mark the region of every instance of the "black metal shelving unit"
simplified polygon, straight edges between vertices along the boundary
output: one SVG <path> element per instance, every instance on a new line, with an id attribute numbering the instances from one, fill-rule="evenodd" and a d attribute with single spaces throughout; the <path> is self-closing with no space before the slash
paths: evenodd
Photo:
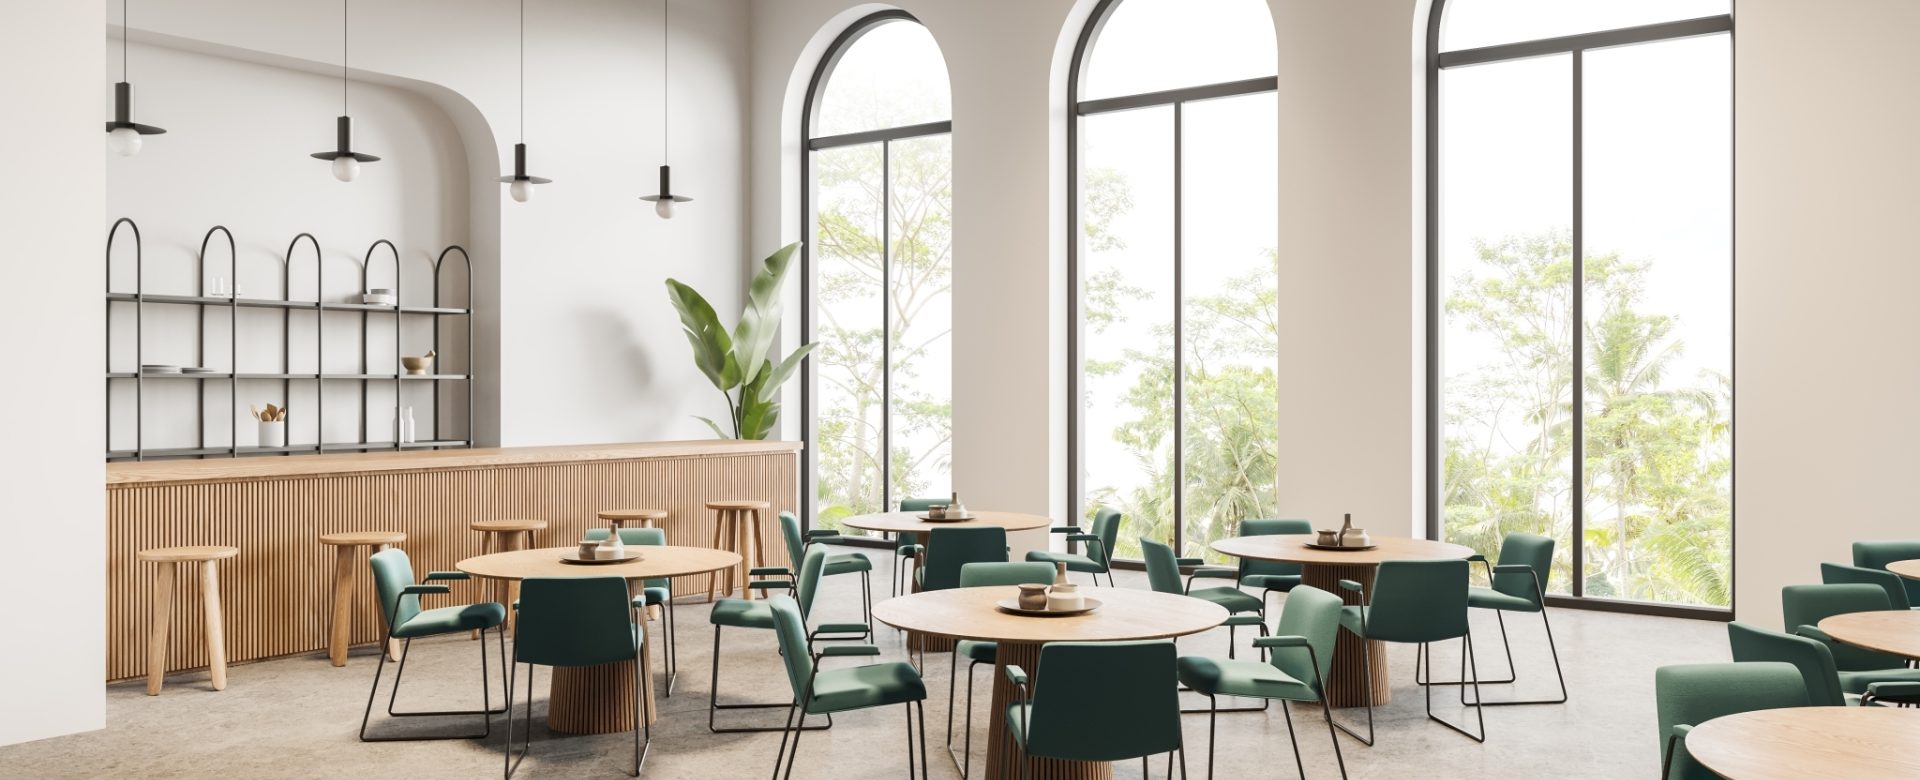
<path id="1" fill-rule="evenodd" d="M 367 290 L 374 253 L 385 246 L 392 260 L 396 305 L 326 302 L 326 265 L 317 238 L 305 232 L 294 237 L 282 258 L 280 297 L 273 299 L 206 295 L 207 252 L 217 235 L 224 238 L 229 253 L 228 276 L 237 290 L 239 261 L 236 243 L 230 230 L 220 225 L 207 231 L 195 260 L 195 295 L 146 293 L 142 240 L 137 223 L 122 217 L 112 224 L 106 241 L 106 460 L 119 461 L 157 458 L 308 454 L 312 453 L 459 448 L 472 446 L 473 387 L 471 362 L 473 339 L 471 259 L 459 245 L 446 246 L 431 262 L 432 292 L 431 306 L 406 305 L 401 254 L 395 245 L 384 239 L 374 242 L 360 262 L 360 290 Z M 144 373 L 146 306 L 197 307 L 193 359 L 202 367 L 210 353 L 206 328 L 210 317 L 227 314 L 227 370 L 210 373 Z M 299 382 L 313 384 L 314 442 L 294 445 L 289 427 L 287 447 L 238 446 L 238 409 L 241 383 L 278 380 L 283 405 L 290 401 Z M 195 446 L 148 448 L 143 424 L 148 382 L 193 382 L 196 401 Z M 392 383 L 394 420 L 405 409 L 407 388 L 428 382 L 432 399 L 432 439 L 410 442 L 374 440 L 369 391 L 374 383 Z M 446 317 L 461 318 L 467 367 L 464 373 L 406 374 L 401 364 L 410 318 L 428 318 L 436 370 L 447 356 L 442 339 Z M 261 372 L 240 370 L 240 309 L 279 310 L 282 314 L 279 372 Z M 359 372 L 343 373 L 326 372 L 326 325 L 328 313 L 359 314 Z M 325 414 L 329 383 L 359 382 L 360 414 L 358 441 L 326 441 Z M 133 449 L 113 449 L 114 383 L 133 383 Z M 225 382 L 228 398 L 227 446 L 208 445 L 207 397 L 210 383 Z M 114 245 L 123 225 L 129 230 L 134 246 L 134 292 L 115 292 L 112 288 Z M 314 335 L 313 371 L 297 371 L 292 364 L 294 314 L 310 312 Z M 114 370 L 114 314 L 130 309 L 133 320 L 133 370 Z M 292 300 L 295 253 L 303 241 L 312 249 L 316 301 Z M 381 321 L 391 322 L 394 350 L 392 373 L 377 373 L 370 361 L 372 340 Z M 465 306 L 448 306 L 445 276 L 450 257 L 457 251 L 463 271 Z M 465 395 L 464 417 L 456 434 L 449 426 L 448 390 Z"/>

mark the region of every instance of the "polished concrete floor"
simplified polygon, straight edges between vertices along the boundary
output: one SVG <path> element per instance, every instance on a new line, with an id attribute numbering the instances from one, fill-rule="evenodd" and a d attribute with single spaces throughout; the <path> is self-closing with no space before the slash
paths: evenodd
<path id="1" fill-rule="evenodd" d="M 357 649 L 346 668 L 331 668 L 323 653 L 232 667 L 227 691 L 211 692 L 203 672 L 174 675 L 161 696 L 147 697 L 139 681 L 107 686 L 107 730 L 0 748 L 0 777 L 387 778 L 478 778 L 501 773 L 504 720 L 498 717 L 488 739 L 370 744 L 355 739 L 376 656 L 369 647 Z M 1340 747 L 1352 778 L 1642 778 L 1658 774 L 1651 672 L 1660 665 L 1728 660 L 1723 626 L 1717 623 L 1557 609 L 1551 613 L 1571 692 L 1568 704 L 1485 709 L 1488 742 L 1478 744 L 1424 718 L 1423 691 L 1412 683 L 1413 650 L 1395 646 L 1391 660 L 1393 703 L 1376 711 L 1377 746 L 1368 748 L 1342 736 Z M 705 723 L 712 640 L 705 603 L 678 606 L 681 674 L 673 696 L 663 699 L 644 776 L 656 778 L 763 777 L 771 772 L 779 734 L 712 734 Z M 840 715 L 830 731 L 809 733 L 802 745 L 795 777 L 832 778 L 901 777 L 905 772 L 905 722 L 897 708 Z M 536 690 L 533 750 L 515 777 L 623 777 L 631 759 L 631 735 L 557 736 L 544 731 L 547 671 L 542 670 Z M 471 708 L 479 702 L 477 644 L 460 637 L 414 643 L 401 709 Z M 1220 715 L 1215 774 L 1236 778 L 1296 778 L 1285 718 L 1277 708 L 1265 713 Z M 791 699 L 770 632 L 728 631 L 723 656 L 723 701 Z M 1519 665 L 1520 685 L 1489 687 L 1489 697 L 1552 695 L 1552 669 L 1537 618 L 1508 620 Z M 929 655 L 926 661 L 931 772 L 935 778 L 959 776 L 941 750 L 947 713 L 948 657 Z M 1308 777 L 1338 777 L 1333 751 L 1317 707 L 1293 711 Z M 822 593 L 815 622 L 857 619 L 859 587 L 844 576 L 830 579 Z M 1206 777 L 1207 716 L 1184 718 L 1189 777 Z M 1491 678 L 1504 671 L 1492 618 L 1475 615 L 1481 673 Z M 478 728 L 477 717 L 428 723 L 380 721 L 377 713 L 374 732 L 390 734 Z M 1183 654 L 1225 654 L 1226 631 L 1181 640 Z M 986 681 L 983 674 L 976 696 L 975 772 L 984 759 Z M 1450 718 L 1472 717 L 1446 689 L 1435 689 L 1435 712 Z M 904 659 L 902 635 L 883 627 L 877 636 L 887 660 Z M 783 710 L 723 712 L 777 726 Z M 1435 670 L 1457 668 L 1457 648 L 1436 653 Z M 1146 587 L 1140 572 L 1121 572 L 1120 586 Z M 1136 761 L 1116 768 L 1119 777 L 1139 776 Z M 497 643 L 489 640 L 490 669 L 498 675 Z M 884 562 L 874 587 L 885 598 Z M 392 679 L 390 666 L 380 692 L 383 700 Z M 1356 709 L 1339 717 L 1364 718 Z M 1206 701 L 1187 693 L 1192 706 Z"/>

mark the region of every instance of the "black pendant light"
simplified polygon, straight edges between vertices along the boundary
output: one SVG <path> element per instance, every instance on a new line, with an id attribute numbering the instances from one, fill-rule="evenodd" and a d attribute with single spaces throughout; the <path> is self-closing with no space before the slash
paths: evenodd
<path id="1" fill-rule="evenodd" d="M 346 111 L 348 84 L 347 48 L 348 40 L 348 29 L 347 16 L 348 0 L 342 0 L 343 22 L 342 40 L 343 44 L 342 70 L 343 90 L 343 114 L 336 119 L 337 146 L 336 150 L 314 153 L 310 157 L 332 161 L 332 171 L 335 178 L 343 182 L 352 182 L 359 172 L 359 163 L 378 161 L 379 157 L 351 151 L 351 120 Z"/>
<path id="2" fill-rule="evenodd" d="M 131 88 L 127 78 L 127 40 L 130 30 L 127 26 L 127 1 L 123 0 L 123 17 L 122 21 L 123 35 L 123 72 L 121 81 L 115 84 L 115 120 L 105 123 L 109 146 L 121 156 L 132 156 L 138 153 L 143 145 L 142 136 L 164 134 L 163 128 L 131 122 Z"/>
<path id="3" fill-rule="evenodd" d="M 526 161 L 526 145 L 524 141 L 525 49 L 525 0 L 520 0 L 519 42 L 520 56 L 520 88 L 519 129 L 520 141 L 514 145 L 514 172 L 512 176 L 501 177 L 499 181 L 510 185 L 509 190 L 511 197 L 517 202 L 525 202 L 531 198 L 533 191 L 533 185 L 551 183 L 550 179 L 528 176 Z"/>
<path id="4" fill-rule="evenodd" d="M 674 204 L 693 200 L 688 197 L 673 194 L 670 185 L 670 166 L 667 162 L 667 153 L 670 148 L 668 141 L 670 126 L 668 119 L 670 115 L 670 81 L 668 77 L 668 24 L 671 0 L 662 0 L 663 12 L 662 18 L 663 30 L 663 163 L 659 168 L 659 192 L 654 195 L 642 196 L 641 200 L 654 202 L 656 215 L 663 219 L 671 219 L 674 214 Z"/>

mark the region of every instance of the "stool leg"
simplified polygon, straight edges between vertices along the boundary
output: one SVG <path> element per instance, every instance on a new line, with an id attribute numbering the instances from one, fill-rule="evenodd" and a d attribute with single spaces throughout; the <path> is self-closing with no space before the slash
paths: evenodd
<path id="1" fill-rule="evenodd" d="M 153 594 L 152 614 L 147 651 L 148 659 L 147 693 L 151 696 L 160 694 L 167 665 L 168 634 L 171 615 L 175 574 L 175 564 L 171 562 L 159 562 L 156 567 Z"/>
<path id="2" fill-rule="evenodd" d="M 740 555 L 741 561 L 737 566 L 739 586 L 742 592 L 742 598 L 751 600 L 754 596 L 753 590 L 748 587 L 748 574 L 750 563 L 751 542 L 750 531 L 747 524 L 748 516 L 747 511 L 737 511 L 734 516 L 735 552 Z"/>
<path id="3" fill-rule="evenodd" d="M 219 591 L 218 566 L 217 561 L 209 560 L 201 563 L 201 584 L 206 622 L 205 631 L 211 683 L 214 690 L 219 691 L 226 689 L 226 658 L 221 605 Z"/>
<path id="4" fill-rule="evenodd" d="M 351 545 L 338 545 L 336 549 L 336 559 L 333 577 L 332 621 L 330 626 L 328 648 L 329 659 L 333 667 L 345 667 L 351 638 L 352 621 L 353 569 L 357 548 Z"/>
<path id="5" fill-rule="evenodd" d="M 718 510 L 715 515 L 715 521 L 713 537 L 711 547 L 716 550 L 723 549 L 721 542 L 722 530 L 725 525 L 726 510 Z M 709 578 L 707 600 L 711 604 L 715 599 L 715 587 L 721 572 L 709 572 Z"/>
<path id="6" fill-rule="evenodd" d="M 517 611 L 512 608 L 512 604 L 518 600 L 520 585 L 518 580 L 511 580 L 506 582 L 503 588 L 506 600 L 504 604 L 507 608 L 508 631 L 510 635 L 517 637 Z M 509 551 L 523 549 L 520 534 L 516 533 L 503 540 L 503 544 Z M 531 531 L 526 533 L 526 539 L 531 539 Z"/>
<path id="7" fill-rule="evenodd" d="M 480 585 L 482 597 L 490 601 L 498 600 L 493 597 L 497 592 L 497 584 L 490 580 L 484 580 Z M 489 554 L 492 546 L 491 541 L 494 535 L 489 532 L 481 532 L 482 546 L 481 555 Z M 470 631 L 470 640 L 481 640 L 481 633 L 478 629 Z M 512 620 L 511 608 L 509 604 L 509 620 Z"/>

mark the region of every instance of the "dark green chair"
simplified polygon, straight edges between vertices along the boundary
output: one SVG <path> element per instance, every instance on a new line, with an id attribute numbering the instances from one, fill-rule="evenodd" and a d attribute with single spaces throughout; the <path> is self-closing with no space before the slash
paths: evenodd
<path id="1" fill-rule="evenodd" d="M 1852 543 L 1853 565 L 1865 568 L 1885 570 L 1889 564 L 1905 560 L 1920 559 L 1920 541 L 1910 540 L 1893 540 L 1889 541 L 1863 541 Z M 1902 580 L 1907 596 L 1907 604 L 1920 606 L 1920 581 Z"/>
<path id="2" fill-rule="evenodd" d="M 1893 609 L 1885 590 L 1876 585 L 1860 584 L 1788 585 L 1781 590 L 1785 631 L 1819 640 L 1828 645 L 1838 669 L 1842 671 L 1868 671 L 1900 668 L 1906 666 L 1906 659 L 1837 642 L 1816 627 L 1819 622 L 1830 616 L 1849 613 Z"/>
<path id="3" fill-rule="evenodd" d="M 1331 669 L 1344 601 L 1339 596 L 1310 586 L 1299 586 L 1290 592 L 1273 636 L 1255 640 L 1255 645 L 1272 650 L 1270 662 L 1224 660 L 1201 656 L 1185 656 L 1178 659 L 1177 672 L 1180 683 L 1209 697 L 1208 777 L 1213 774 L 1218 695 L 1321 704 L 1343 779 L 1347 774 L 1325 694 L 1325 680 Z M 1305 773 L 1288 706 L 1279 708 L 1286 716 L 1297 768 L 1304 779 Z"/>
<path id="4" fill-rule="evenodd" d="M 491 715 L 506 713 L 511 702 L 498 709 L 492 708 L 487 683 L 486 642 L 480 642 L 483 706 L 482 710 L 396 712 L 396 701 L 412 639 L 473 631 L 499 631 L 499 652 L 504 667 L 507 657 L 505 638 L 506 607 L 492 602 L 422 609 L 419 597 L 429 594 L 448 595 L 451 587 L 440 582 L 469 579 L 465 572 L 429 572 L 426 584 L 417 584 L 408 556 L 402 549 L 392 548 L 371 555 L 369 561 L 383 619 L 383 629 L 374 678 L 358 736 L 362 742 L 421 741 L 452 739 L 481 739 L 490 735 Z M 367 730 L 371 709 L 387 659 L 386 649 L 395 638 L 404 641 L 386 713 L 394 717 L 418 717 L 483 715 L 484 730 L 477 734 L 416 737 L 384 736 L 368 737 Z M 506 669 L 502 669 L 503 696 L 510 696 L 503 687 L 509 684 Z"/>
<path id="5" fill-rule="evenodd" d="M 1054 564 L 1065 563 L 1069 571 L 1094 574 L 1094 584 L 1098 585 L 1098 574 L 1107 573 L 1109 587 L 1113 586 L 1111 567 L 1111 557 L 1123 516 L 1118 510 L 1110 507 L 1101 507 L 1097 511 L 1089 534 L 1077 526 L 1053 527 L 1052 534 L 1065 534 L 1068 543 L 1083 543 L 1087 545 L 1087 554 L 1047 551 L 1029 551 L 1026 556 L 1027 561 Z"/>
<path id="6" fill-rule="evenodd" d="M 1567 699 L 1565 682 L 1545 605 L 1545 585 L 1549 582 L 1555 542 L 1550 537 L 1514 532 L 1506 536 L 1502 543 L 1498 565 L 1489 564 L 1483 555 L 1473 555 L 1467 560 L 1483 563 L 1491 588 L 1471 587 L 1468 593 L 1468 607 L 1492 610 L 1496 616 L 1509 673 L 1506 679 L 1481 680 L 1479 684 L 1508 684 L 1516 681 L 1517 675 L 1504 622 L 1504 612 L 1538 613 L 1542 618 L 1559 687 L 1558 697 L 1551 699 L 1486 701 L 1485 706 L 1501 706 L 1566 703 Z M 1464 685 L 1463 681 L 1433 681 L 1422 679 L 1421 672 L 1422 647 L 1416 654 L 1415 682 L 1421 685 Z"/>
<path id="7" fill-rule="evenodd" d="M 895 540 L 895 566 L 893 588 L 893 595 L 898 596 L 910 580 L 906 579 L 907 569 L 900 565 L 904 562 L 912 562 L 917 566 L 926 549 L 925 545 L 918 543 L 916 536 L 908 534 L 897 534 Z M 946 498 L 914 498 L 899 501 L 899 511 L 918 513 L 927 512 L 933 505 L 944 505 L 950 501 Z"/>
<path id="8" fill-rule="evenodd" d="M 928 777 L 924 714 L 925 685 L 913 665 L 903 662 L 879 662 L 851 668 L 821 670 L 821 661 L 828 657 L 877 657 L 881 650 L 872 644 L 834 645 L 813 653 L 799 603 L 786 596 L 776 596 L 768 600 L 793 697 L 773 775 L 780 778 L 783 759 L 788 779 L 792 774 L 803 729 L 797 726 L 807 715 L 835 713 L 897 704 L 906 709 L 909 739 L 908 768 L 912 777 L 912 750 L 915 715 L 919 715 L 920 777 Z M 791 736 L 791 753 L 786 743 Z"/>
<path id="9" fill-rule="evenodd" d="M 976 668 L 983 664 L 992 665 L 997 661 L 997 644 L 991 641 L 979 640 L 960 640 L 955 645 L 950 668 L 949 708 L 946 739 L 947 751 L 965 778 L 970 774 L 970 768 L 974 677 Z M 1055 568 L 1048 564 L 1037 562 L 980 562 L 964 564 L 961 568 L 959 588 L 1009 586 L 1036 583 L 1051 583 Z M 962 754 L 957 758 L 953 754 L 952 732 L 958 659 L 963 656 L 969 659 L 966 713 Z"/>
<path id="10" fill-rule="evenodd" d="M 1226 609 L 1231 614 L 1223 625 L 1229 627 L 1229 659 L 1237 656 L 1237 627 L 1254 626 L 1264 637 L 1268 633 L 1264 618 L 1264 601 L 1235 587 L 1229 586 L 1212 587 L 1193 591 L 1183 590 L 1178 560 L 1170 546 L 1143 537 L 1140 541 L 1151 590 L 1162 593 L 1180 594 L 1214 603 Z"/>
<path id="11" fill-rule="evenodd" d="M 1662 758 L 1662 777 L 1666 780 L 1718 780 L 1718 776 L 1694 760 L 1686 750 L 1685 736 L 1693 727 L 1717 717 L 1756 710 L 1808 706 L 1809 700 L 1801 674 L 1793 664 L 1778 662 L 1752 662 L 1667 666 L 1656 669 L 1655 676 L 1658 733 Z"/>
<path id="12" fill-rule="evenodd" d="M 871 594 L 870 581 L 871 563 L 865 555 L 858 553 L 827 554 L 821 576 L 826 577 L 841 574 L 862 574 L 862 620 L 871 626 Z M 778 515 L 782 533 L 791 561 L 796 562 L 802 561 L 810 545 L 833 543 L 832 539 L 844 539 L 836 535 L 803 535 L 798 520 L 792 513 L 783 511 Z M 786 577 L 791 581 L 796 573 L 789 567 L 755 567 L 750 572 L 751 576 L 768 577 Z"/>
<path id="13" fill-rule="evenodd" d="M 516 757 L 512 748 L 513 722 L 510 698 L 508 704 L 508 739 L 504 742 L 506 778 L 510 778 L 532 747 L 532 705 L 536 666 L 584 667 L 632 661 L 636 678 L 644 671 L 644 594 L 638 598 L 630 592 L 626 580 L 618 577 L 584 577 L 580 578 L 529 578 L 522 582 L 515 634 L 513 675 L 517 675 L 518 664 L 528 664 L 526 701 L 527 741 Z M 644 715 L 644 686 L 635 684 L 633 701 L 635 722 L 633 775 L 638 777 L 651 741 L 650 727 Z"/>
<path id="14" fill-rule="evenodd" d="M 1886 570 L 1829 563 L 1821 563 L 1822 584 L 1867 584 L 1882 588 L 1887 593 L 1890 609 L 1906 610 L 1911 608 L 1903 578 Z"/>
<path id="15" fill-rule="evenodd" d="M 709 708 L 709 730 L 716 733 L 742 733 L 784 731 L 784 727 L 717 727 L 716 721 L 717 710 L 778 708 L 790 705 L 778 702 L 718 704 L 720 681 L 718 661 L 721 655 L 721 635 L 723 627 L 769 630 L 777 630 L 777 625 L 768 599 L 752 600 L 724 597 L 714 605 L 709 618 L 714 630 Z M 762 580 L 752 583 L 757 590 L 791 589 L 803 619 L 810 614 L 828 555 L 822 547 L 812 545 L 803 555 L 798 575 L 788 581 Z M 808 641 L 850 641 L 868 638 L 871 628 L 868 624 L 849 623 L 845 624 L 824 624 L 806 636 Z M 811 731 L 831 727 L 831 718 L 823 726 L 801 726 Z"/>
<path id="16" fill-rule="evenodd" d="M 663 696 L 670 696 L 677 680 L 677 641 L 675 635 L 675 620 L 671 578 L 646 579 L 642 583 L 642 595 L 635 598 L 635 607 L 659 607 L 662 611 L 665 640 L 662 645 L 663 677 L 665 681 L 661 687 Z M 665 546 L 667 536 L 662 528 L 620 528 L 621 542 L 627 546 Z M 584 541 L 603 541 L 609 536 L 606 528 L 592 528 L 585 533 Z"/>
<path id="17" fill-rule="evenodd" d="M 1175 752 L 1180 754 L 1183 777 L 1185 764 L 1176 675 L 1176 649 L 1170 640 L 1107 642 L 1054 642 L 1042 646 L 1036 670 L 1047 684 L 1034 691 L 1027 672 L 1015 664 L 1005 667 L 1007 678 L 1017 689 L 1017 698 L 1004 713 L 1008 735 L 1027 759 L 1039 757 L 1076 761 L 1109 762 L 1139 757 L 1145 766 L 1147 757 L 1167 752 L 1170 766 Z M 1030 761 L 1022 761 L 1018 773 L 1025 778 Z M 1013 767 L 1003 765 L 1002 777 L 1014 776 Z M 1011 750 L 1005 759 L 1014 760 Z"/>
<path id="18" fill-rule="evenodd" d="M 1485 742 L 1484 714 L 1468 616 L 1468 562 L 1464 560 L 1435 561 L 1389 561 L 1379 564 L 1370 595 L 1358 581 L 1340 580 L 1341 587 L 1368 599 L 1365 605 L 1343 607 L 1341 626 L 1361 639 L 1427 645 L 1440 640 L 1462 639 L 1464 643 L 1460 678 L 1473 688 L 1473 701 L 1466 701 L 1464 686 L 1460 703 L 1474 707 L 1479 730 L 1477 735 L 1432 713 L 1432 686 L 1425 687 L 1427 717 L 1478 742 Z M 1341 724 L 1336 726 L 1370 746 L 1374 743 L 1371 642 L 1362 642 L 1363 656 L 1369 674 L 1364 678 L 1368 717 L 1368 733 L 1365 738 Z M 1432 679 L 1430 648 L 1422 647 L 1427 679 Z"/>
<path id="19" fill-rule="evenodd" d="M 962 566 L 972 563 L 1005 563 L 1008 557 L 1005 529 L 997 526 L 974 526 L 970 527 L 936 528 L 931 531 L 922 565 L 914 574 L 921 591 L 943 590 L 959 587 Z"/>
<path id="20" fill-rule="evenodd" d="M 1182 559 L 1183 563 L 1191 561 L 1195 567 L 1188 576 L 1187 587 L 1191 591 L 1195 579 L 1229 579 L 1244 588 L 1260 588 L 1263 605 L 1273 593 L 1284 593 L 1301 584 L 1302 567 L 1296 564 L 1240 558 L 1237 566 L 1211 566 L 1198 559 Z M 1311 521 L 1300 519 L 1243 519 L 1238 534 L 1243 537 L 1270 535 L 1307 535 L 1315 532 Z"/>
<path id="21" fill-rule="evenodd" d="M 1771 631 L 1735 620 L 1728 625 L 1729 644 L 1734 662 L 1754 662 L 1767 661 L 1791 663 L 1799 670 L 1804 680 L 1810 704 L 1814 706 L 1846 706 L 1850 704 L 1847 694 L 1859 695 L 1858 704 L 1865 705 L 1886 701 L 1904 705 L 1920 702 L 1920 670 L 1889 669 L 1882 677 L 1873 672 L 1839 672 L 1828 647 L 1816 639 Z"/>

